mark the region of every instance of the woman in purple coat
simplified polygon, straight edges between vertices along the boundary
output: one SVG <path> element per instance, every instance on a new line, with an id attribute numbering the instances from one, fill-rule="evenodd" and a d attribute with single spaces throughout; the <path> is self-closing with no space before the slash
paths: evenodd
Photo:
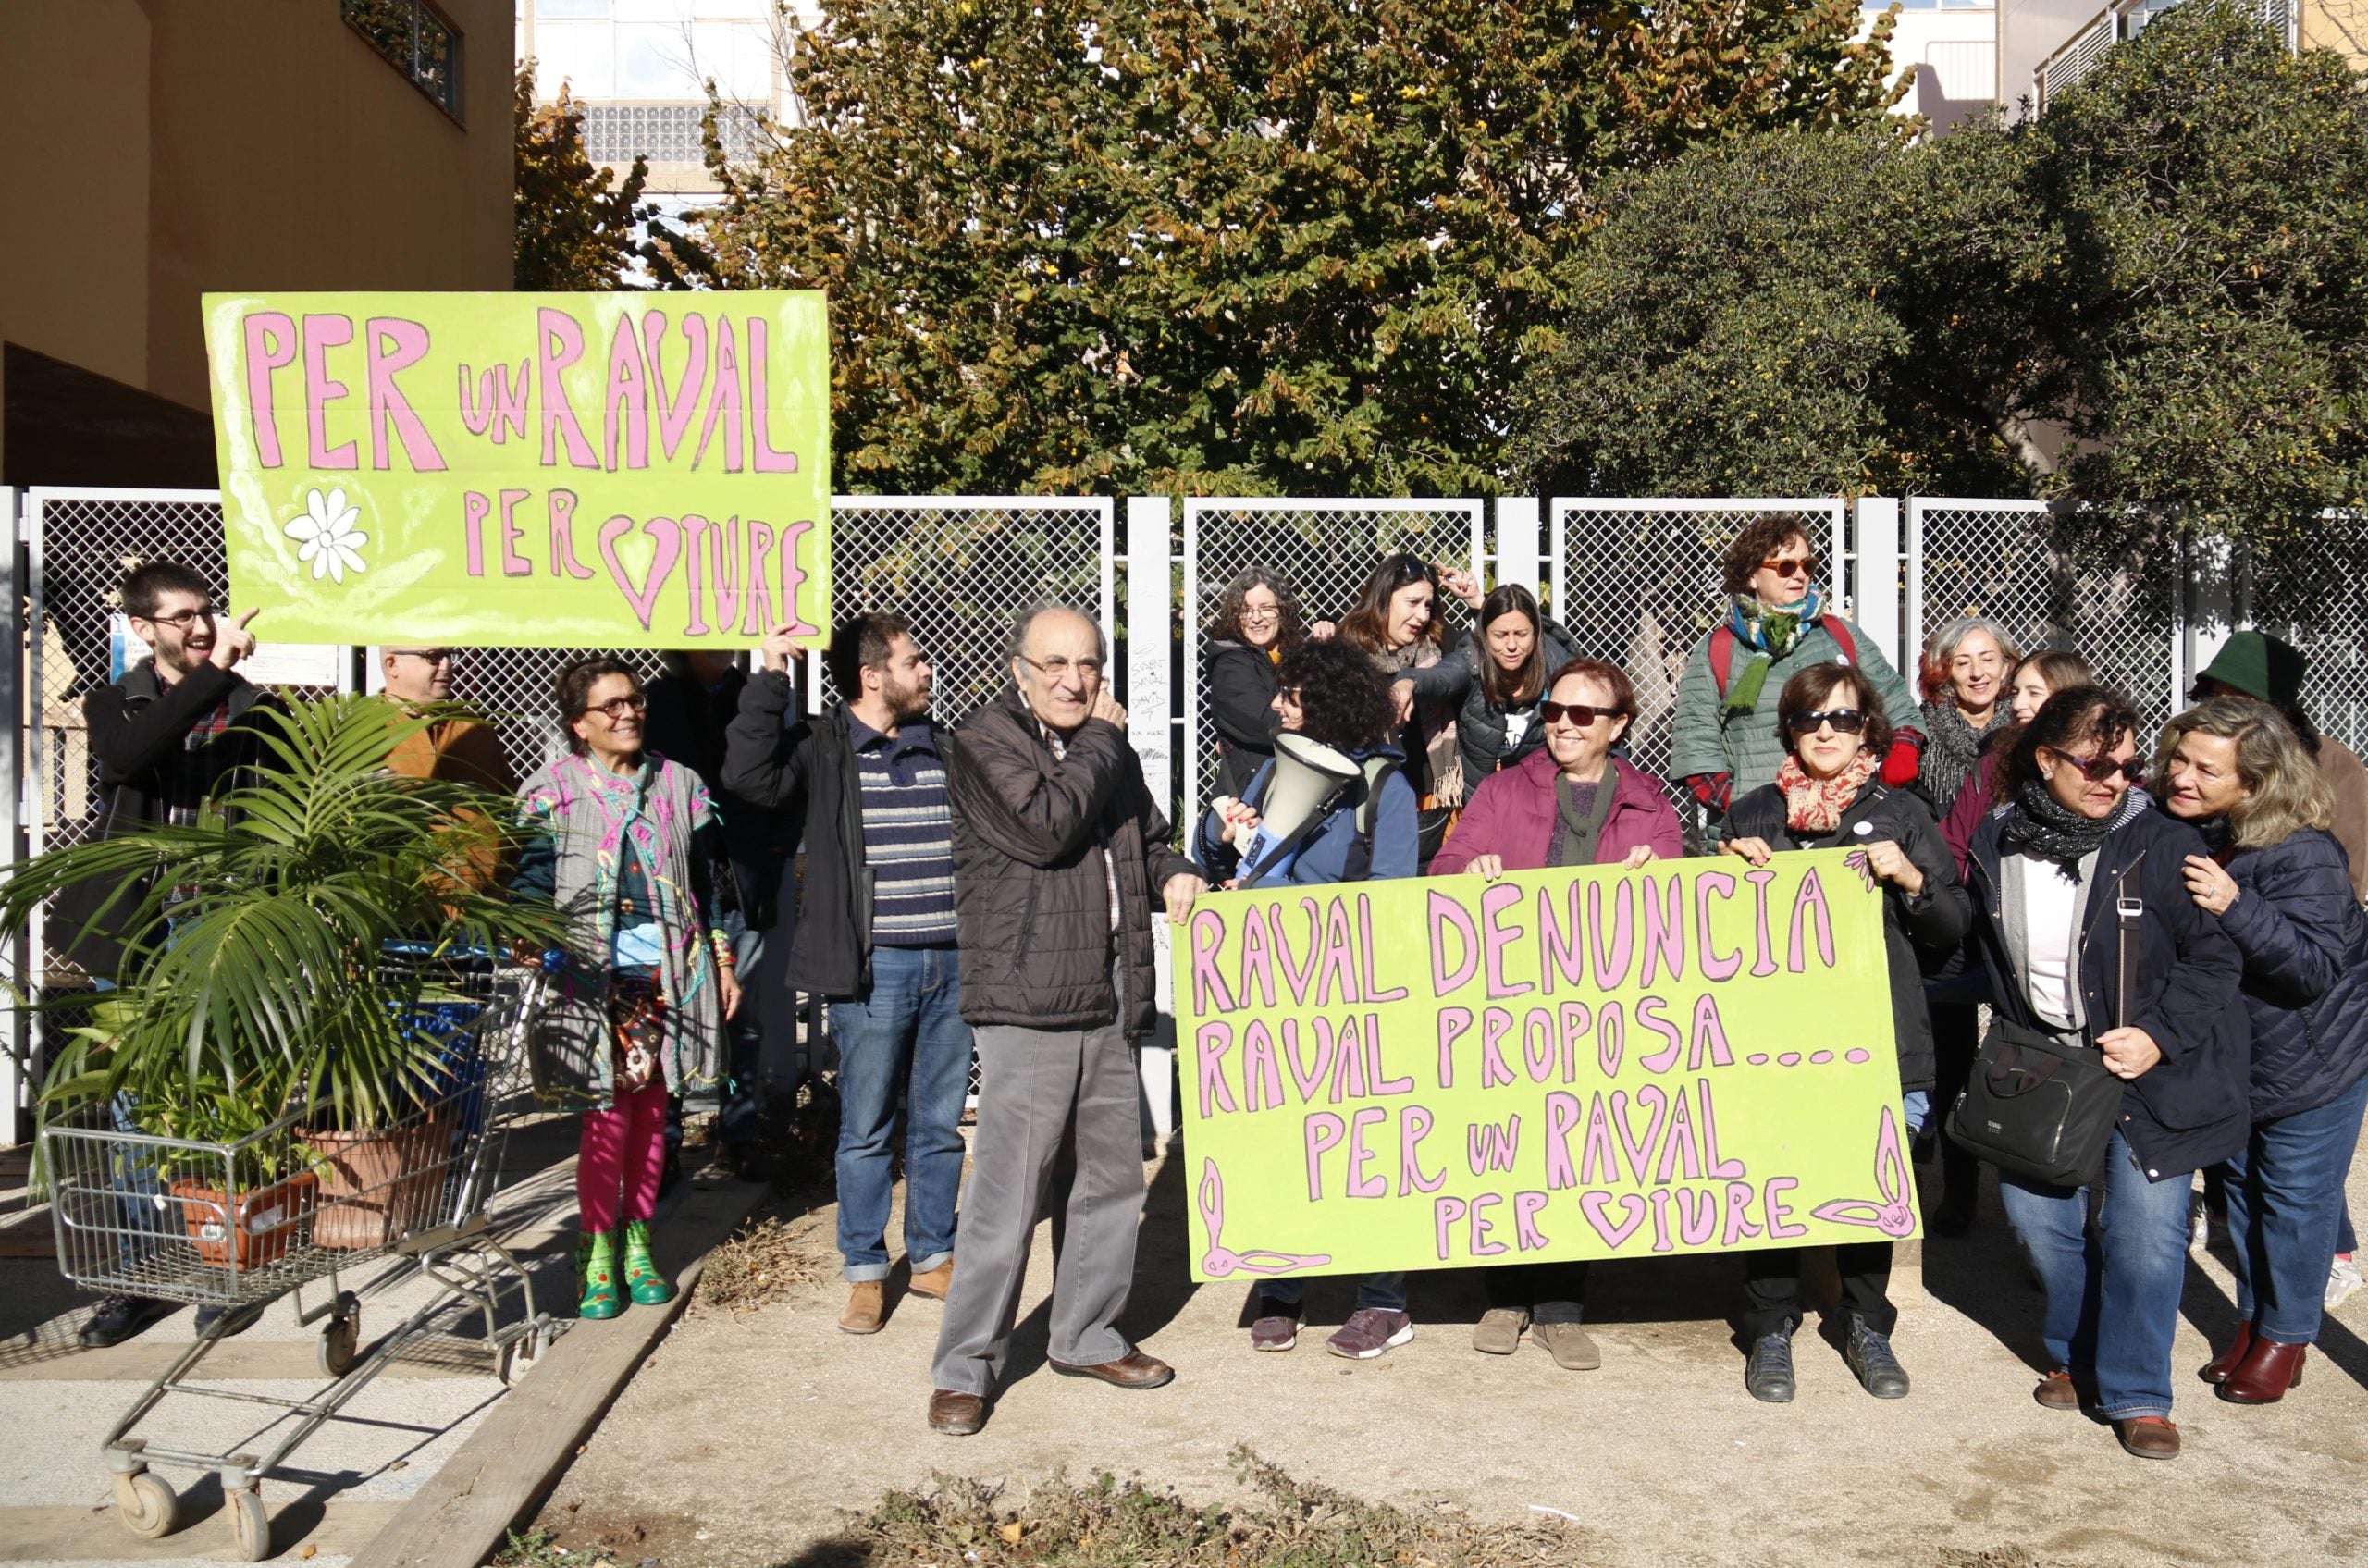
<path id="1" fill-rule="evenodd" d="M 1463 870 L 1492 880 L 1507 871 L 1610 864 L 1631 868 L 1683 855 L 1681 827 L 1670 799 L 1649 776 L 1610 754 L 1637 712 L 1633 688 L 1622 670 L 1606 662 L 1577 659 L 1555 672 L 1539 709 L 1546 746 L 1521 762 L 1486 777 L 1430 868 L 1433 876 Z M 1599 1366 L 1600 1351 L 1581 1326 L 1588 1265 L 1579 1261 L 1494 1266 L 1482 1270 L 1490 1305 L 1474 1332 L 1474 1349 L 1484 1353 L 1511 1355 L 1532 1327 L 1558 1366 L 1569 1371 Z"/>

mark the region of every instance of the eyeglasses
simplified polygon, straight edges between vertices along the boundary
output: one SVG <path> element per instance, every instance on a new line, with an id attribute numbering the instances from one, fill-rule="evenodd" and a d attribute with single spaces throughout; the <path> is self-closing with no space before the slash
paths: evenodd
<path id="1" fill-rule="evenodd" d="M 186 630 L 198 620 L 213 621 L 219 613 L 216 608 L 209 605 L 167 615 L 139 617 L 131 618 L 148 621 L 152 624 L 170 627 L 178 632 Z"/>
<path id="2" fill-rule="evenodd" d="M 2132 783 L 2138 782 L 2144 776 L 2145 765 L 2137 756 L 2117 761 L 2109 758 L 2085 759 L 2049 747 L 2061 760 L 2080 772 L 2090 782 L 2100 784 L 2110 783 L 2119 776 Z"/>
<path id="3" fill-rule="evenodd" d="M 1277 699 L 1291 706 L 1302 706 L 1302 686 L 1298 685 L 1291 685 L 1278 687 L 1276 693 Z"/>
<path id="4" fill-rule="evenodd" d="M 639 694 L 611 698 L 606 703 L 586 706 L 586 712 L 598 712 L 613 722 L 628 716 L 642 713 L 648 706 L 646 697 Z"/>
<path id="5" fill-rule="evenodd" d="M 1034 669 L 1046 679 L 1057 683 L 1065 680 L 1073 673 L 1086 682 L 1098 682 L 1103 676 L 1104 666 L 1101 659 L 1084 659 L 1072 661 L 1065 658 L 1039 661 L 1021 654 L 1017 656 L 1021 662 Z"/>
<path id="6" fill-rule="evenodd" d="M 1818 556 L 1812 554 L 1799 558 L 1768 558 L 1759 562 L 1761 569 L 1772 573 L 1781 577 L 1789 577 L 1812 574 L 1819 564 Z"/>
<path id="7" fill-rule="evenodd" d="M 1621 717 L 1621 710 L 1585 703 L 1563 703 L 1545 699 L 1539 704 L 1539 711 L 1543 722 L 1548 723 L 1566 721 L 1577 728 L 1590 727 L 1598 718 Z"/>
<path id="8" fill-rule="evenodd" d="M 457 663 L 458 651 L 449 648 L 394 648 L 387 651 L 401 656 L 418 659 L 432 665 Z"/>
<path id="9" fill-rule="evenodd" d="M 1786 719 L 1786 726 L 1795 735 L 1809 735 L 1829 723 L 1837 735 L 1859 735 L 1866 726 L 1866 715 L 1859 710 L 1844 710 L 1794 712 Z"/>

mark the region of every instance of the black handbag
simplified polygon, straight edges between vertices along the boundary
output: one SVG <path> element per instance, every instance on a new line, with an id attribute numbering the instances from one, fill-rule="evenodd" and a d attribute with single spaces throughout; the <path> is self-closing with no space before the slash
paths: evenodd
<path id="1" fill-rule="evenodd" d="M 2109 1071 L 2101 1051 L 2089 1041 L 2075 1045 L 1994 1015 L 1971 1074 L 1952 1110 L 1947 1131 L 1957 1145 L 2008 1172 L 2040 1183 L 2070 1188 L 2094 1180 L 2103 1167 L 2109 1139 L 2119 1118 L 2126 1083 Z M 2126 1025 L 2135 984 L 2135 936 L 2143 910 L 2142 901 L 2128 896 L 2126 874 L 2117 897 L 2120 1022 Z"/>

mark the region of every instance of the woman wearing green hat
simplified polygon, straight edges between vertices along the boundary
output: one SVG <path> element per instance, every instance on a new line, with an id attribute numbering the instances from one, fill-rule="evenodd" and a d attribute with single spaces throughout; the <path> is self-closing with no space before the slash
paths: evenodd
<path id="1" fill-rule="evenodd" d="M 2264 703 L 2279 710 L 2314 758 L 2336 799 L 2331 832 L 2347 855 L 2354 896 L 2368 904 L 2368 764 L 2343 744 L 2321 734 L 2300 705 L 2300 696 L 2308 670 L 2308 657 L 2281 639 L 2254 629 L 2235 631 L 2196 680 L 2188 696 L 2192 703 L 2216 697 L 2237 697 Z"/>

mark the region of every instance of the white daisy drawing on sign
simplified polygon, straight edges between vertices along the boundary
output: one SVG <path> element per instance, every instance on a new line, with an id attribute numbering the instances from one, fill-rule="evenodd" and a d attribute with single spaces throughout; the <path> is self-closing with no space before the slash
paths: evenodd
<path id="1" fill-rule="evenodd" d="M 349 503 L 343 488 L 333 488 L 326 493 L 316 488 L 307 491 L 307 512 L 285 525 L 284 534 L 300 542 L 299 562 L 310 562 L 314 581 L 326 577 L 341 585 L 348 571 L 359 574 L 366 569 L 359 550 L 369 536 L 353 526 L 359 517 L 359 508 Z"/>

